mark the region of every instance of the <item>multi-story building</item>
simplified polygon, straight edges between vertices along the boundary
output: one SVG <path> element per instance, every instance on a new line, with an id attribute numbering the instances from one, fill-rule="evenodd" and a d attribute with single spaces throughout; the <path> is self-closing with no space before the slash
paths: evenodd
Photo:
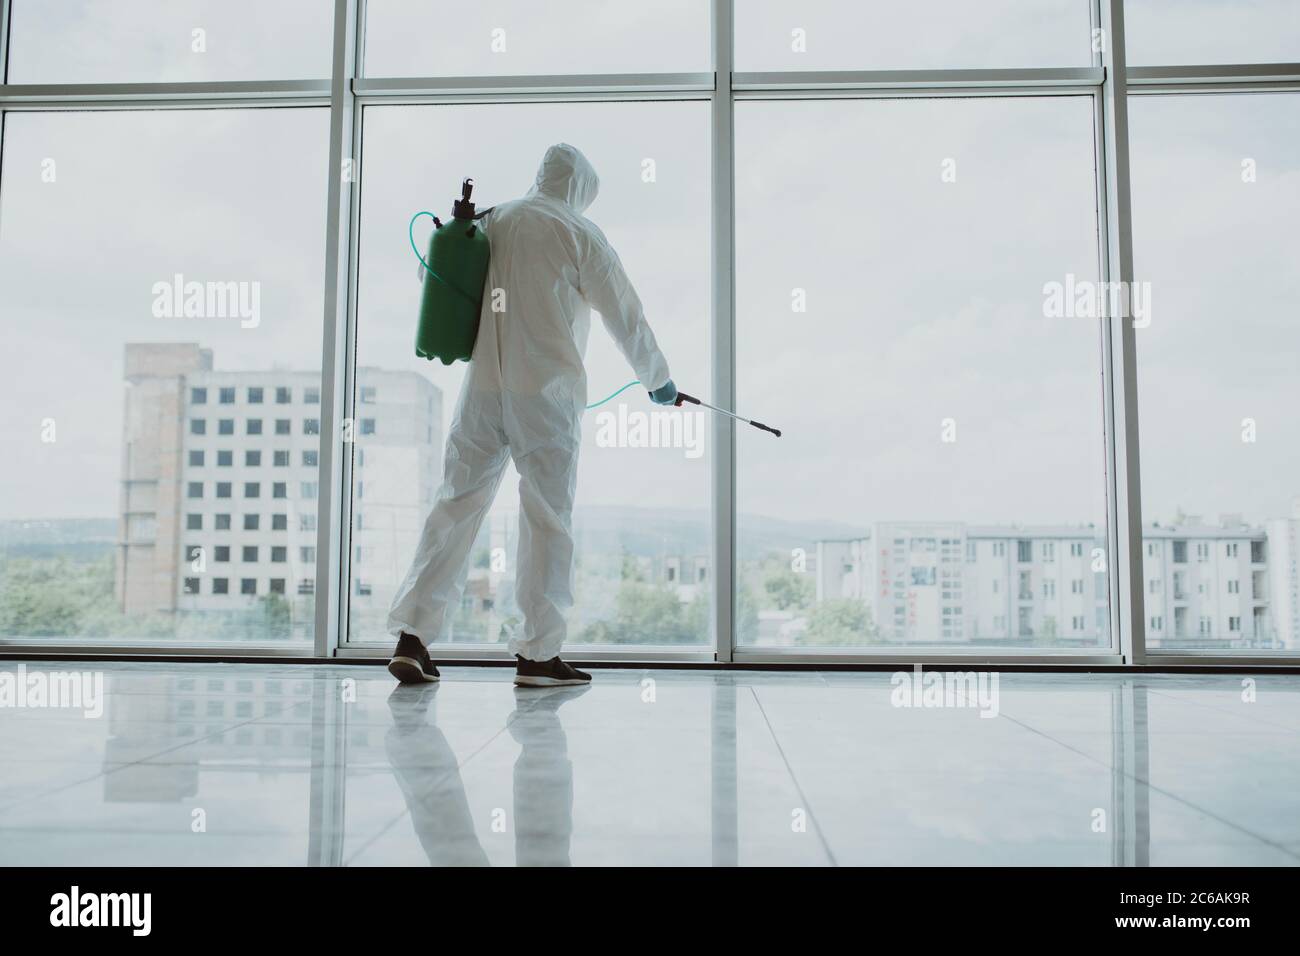
<path id="1" fill-rule="evenodd" d="M 319 372 L 215 370 L 210 351 L 193 344 L 129 344 L 126 348 L 126 402 L 117 595 L 125 613 L 185 613 L 231 611 L 252 608 L 260 598 L 280 598 L 288 605 L 294 632 L 301 635 L 312 619 L 315 587 L 321 422 Z M 388 603 L 410 555 L 439 480 L 437 452 L 441 439 L 441 395 L 436 387 L 415 373 L 361 367 L 357 374 L 356 414 L 344 435 L 354 452 L 350 569 L 355 599 L 363 606 Z"/>
<path id="2" fill-rule="evenodd" d="M 870 605 L 878 640 L 891 643 L 964 643 L 1083 647 L 1109 644 L 1109 607 L 1104 538 L 1096 529 L 1084 526 L 966 526 L 960 523 L 886 522 L 874 524 L 866 537 L 817 542 L 817 601 L 851 597 Z M 1295 648 L 1300 642 L 1300 573 L 1297 568 L 1300 516 L 1300 501 L 1291 516 L 1252 528 L 1231 514 L 1212 527 L 1194 516 L 1184 516 L 1170 526 L 1151 525 L 1145 530 L 1143 547 L 1147 646 L 1151 647 L 1264 649 Z"/>

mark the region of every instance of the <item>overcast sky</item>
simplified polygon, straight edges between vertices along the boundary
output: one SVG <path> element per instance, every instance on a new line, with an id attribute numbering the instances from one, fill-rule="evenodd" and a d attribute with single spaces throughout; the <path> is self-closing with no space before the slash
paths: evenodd
<path id="1" fill-rule="evenodd" d="M 737 350 L 740 411 L 785 429 L 784 439 L 742 429 L 739 478 L 741 511 L 799 520 L 955 519 L 973 522 L 1102 522 L 1104 514 L 1099 331 L 1091 320 L 1043 318 L 1043 283 L 1097 275 L 1091 100 L 1076 96 L 1041 99 L 743 102 L 737 105 Z M 195 340 L 213 349 L 218 369 L 319 368 L 328 120 L 324 109 L 8 114 L 0 210 L 0 314 L 11 345 L 0 450 L 13 465 L 0 476 L 0 517 L 114 516 L 121 454 L 122 343 Z M 1153 325 L 1139 333 L 1146 517 L 1167 520 L 1176 511 L 1283 515 L 1300 486 L 1296 374 L 1300 95 L 1137 99 L 1132 108 L 1135 241 L 1138 275 L 1154 282 Z M 705 102 L 369 108 L 365 117 L 358 362 L 425 373 L 444 393 L 447 419 L 464 371 L 418 361 L 410 350 L 419 290 L 405 226 L 416 209 L 446 213 L 462 176 L 473 175 L 485 205 L 522 195 L 547 144 L 564 139 L 584 149 L 603 179 L 591 215 L 622 254 L 681 388 L 709 397 L 709 116 Z M 328 66 L 329 8 L 327 0 L 131 3 L 110 17 L 111 2 L 15 2 L 10 80 L 21 82 L 232 79 L 323 76 Z M 366 70 L 373 75 L 708 69 L 707 2 L 571 3 L 572 20 L 534 3 L 458 5 L 371 0 Z M 737 2 L 737 64 L 741 70 L 1076 65 L 1088 62 L 1087 4 L 1073 0 L 1007 0 L 975 9 L 967 3 L 780 3 Z M 1296 3 L 1129 2 L 1133 61 L 1300 60 Z M 597 449 L 589 420 L 579 494 L 583 505 L 706 506 L 710 453 L 691 461 L 681 450 Z M 233 320 L 153 318 L 151 285 L 179 271 L 188 278 L 261 282 L 262 325 L 241 330 Z M 633 378 L 596 321 L 587 358 L 593 399 Z M 1239 441 L 1244 417 L 1258 420 L 1258 442 Z M 57 420 L 58 442 L 38 441 L 45 417 Z M 807 53 L 789 50 L 794 28 L 807 30 Z M 1241 182 L 1242 159 L 1256 160 L 1257 181 Z M 941 442 L 942 419 L 955 419 L 956 443 Z M 193 28 L 205 29 L 206 53 L 191 52 Z M 807 312 L 791 311 L 793 289 L 806 290 Z M 505 52 L 491 51 L 496 27 L 505 29 Z M 627 393 L 629 409 L 648 410 L 638 392 Z M 513 508 L 514 487 L 505 488 L 497 506 Z"/>

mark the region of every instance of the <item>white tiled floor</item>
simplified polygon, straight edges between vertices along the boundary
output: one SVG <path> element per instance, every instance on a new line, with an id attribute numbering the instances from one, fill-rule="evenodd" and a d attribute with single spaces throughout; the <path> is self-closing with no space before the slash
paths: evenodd
<path id="1" fill-rule="evenodd" d="M 381 667 L 236 664 L 27 665 L 28 675 L 75 668 L 102 671 L 106 700 L 99 719 L 70 708 L 0 708 L 0 864 L 323 865 L 532 864 L 882 864 L 1293 865 L 1300 861 L 1300 676 L 1260 676 L 1252 700 L 1238 676 L 1000 675 L 995 716 L 973 707 L 896 708 L 889 674 L 597 670 L 592 688 L 516 691 L 507 668 L 446 668 L 441 685 L 398 689 Z"/>

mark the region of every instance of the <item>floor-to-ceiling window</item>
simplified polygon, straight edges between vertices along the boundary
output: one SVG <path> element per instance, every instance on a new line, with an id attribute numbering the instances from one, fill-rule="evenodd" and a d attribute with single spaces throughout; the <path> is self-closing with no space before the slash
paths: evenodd
<path id="1" fill-rule="evenodd" d="M 469 176 L 480 208 L 524 194 L 546 144 L 578 144 L 601 172 L 601 195 L 589 212 L 621 254 L 681 389 L 783 429 L 721 428 L 708 411 L 655 409 L 636 388 L 587 413 L 575 519 L 578 559 L 569 653 L 761 657 L 999 654 L 1135 660 L 1165 654 L 1288 656 L 1300 647 L 1300 519 L 1291 348 L 1300 13 L 1290 0 L 1204 5 L 1152 0 L 1013 0 L 875 5 L 826 0 L 682 0 L 645 6 L 600 2 L 451 4 L 395 0 L 156 2 L 6 0 L 0 95 L 0 315 L 9 343 L 0 515 L 0 645 L 241 647 L 370 654 L 387 643 L 385 613 L 440 483 L 442 448 L 466 368 L 416 359 L 412 344 L 420 287 L 407 224 L 420 209 L 443 215 Z M 438 642 L 455 655 L 494 653 L 514 621 L 517 488 L 510 473 L 473 549 L 463 595 Z M 596 321 L 586 359 L 592 403 L 635 378 Z"/>

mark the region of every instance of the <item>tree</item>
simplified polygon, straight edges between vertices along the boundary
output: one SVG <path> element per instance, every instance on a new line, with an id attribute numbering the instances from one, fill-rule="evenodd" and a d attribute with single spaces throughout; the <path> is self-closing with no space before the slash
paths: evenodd
<path id="1" fill-rule="evenodd" d="M 786 569 L 777 574 L 766 578 L 764 582 L 764 590 L 777 609 L 781 610 L 806 608 L 813 600 L 815 593 L 814 583 L 808 575 Z"/>
<path id="2" fill-rule="evenodd" d="M 809 644 L 826 645 L 858 645 L 877 642 L 878 634 L 869 603 L 855 598 L 841 598 L 820 602 L 813 607 L 804 641 Z"/>

